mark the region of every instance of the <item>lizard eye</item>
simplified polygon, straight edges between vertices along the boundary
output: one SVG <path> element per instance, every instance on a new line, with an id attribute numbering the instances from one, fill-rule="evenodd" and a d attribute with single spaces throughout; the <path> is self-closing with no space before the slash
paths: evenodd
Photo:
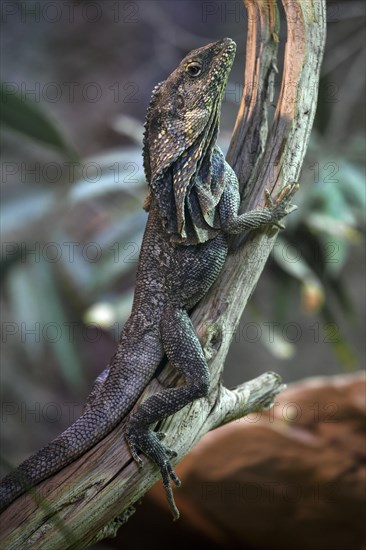
<path id="1" fill-rule="evenodd" d="M 194 61 L 192 62 L 191 62 L 187 65 L 186 70 L 190 76 L 195 77 L 199 76 L 200 75 L 202 70 L 202 66 L 201 63 Z"/>

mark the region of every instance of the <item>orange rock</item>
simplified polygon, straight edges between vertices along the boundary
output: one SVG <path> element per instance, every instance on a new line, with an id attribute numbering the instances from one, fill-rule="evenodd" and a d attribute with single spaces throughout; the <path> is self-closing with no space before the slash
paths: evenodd
<path id="1" fill-rule="evenodd" d="M 365 548 L 365 478 L 366 464 L 365 427 L 365 377 L 361 374 L 311 379 L 292 385 L 277 398 L 274 408 L 269 411 L 252 415 L 207 434 L 190 454 L 176 469 L 184 484 L 175 493 L 177 504 L 181 511 L 184 524 L 196 529 L 210 541 L 222 548 L 242 548 L 280 550 L 360 550 Z M 164 507 L 166 499 L 158 484 L 149 494 Z"/>

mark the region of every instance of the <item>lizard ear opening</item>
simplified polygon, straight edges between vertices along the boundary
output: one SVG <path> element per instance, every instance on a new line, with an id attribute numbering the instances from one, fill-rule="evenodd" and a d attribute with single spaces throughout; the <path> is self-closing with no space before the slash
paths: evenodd
<path id="1" fill-rule="evenodd" d="M 185 102 L 183 96 L 178 94 L 176 98 L 175 99 L 175 104 L 177 108 L 178 109 L 183 109 L 185 105 Z"/>

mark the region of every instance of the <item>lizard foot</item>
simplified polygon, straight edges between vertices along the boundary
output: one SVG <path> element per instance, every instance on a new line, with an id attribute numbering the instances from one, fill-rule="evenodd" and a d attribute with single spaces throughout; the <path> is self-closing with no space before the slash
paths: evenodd
<path id="1" fill-rule="evenodd" d="M 281 229 L 284 229 L 284 225 L 279 221 L 284 217 L 292 212 L 297 209 L 296 205 L 291 204 L 291 200 L 296 192 L 299 188 L 299 184 L 294 182 L 285 186 L 276 196 L 273 200 L 268 190 L 265 191 L 265 205 L 271 212 L 273 216 L 273 225 Z"/>
<path id="2" fill-rule="evenodd" d="M 138 450 L 142 451 L 150 459 L 159 467 L 169 506 L 175 521 L 180 516 L 179 511 L 175 503 L 170 481 L 171 479 L 178 488 L 182 483 L 174 471 L 169 459 L 177 457 L 177 452 L 164 446 L 161 442 L 165 434 L 161 432 L 154 432 L 135 427 L 127 430 L 125 436 L 131 452 L 132 456 L 141 469 L 143 463 L 142 459 L 138 456 Z"/>

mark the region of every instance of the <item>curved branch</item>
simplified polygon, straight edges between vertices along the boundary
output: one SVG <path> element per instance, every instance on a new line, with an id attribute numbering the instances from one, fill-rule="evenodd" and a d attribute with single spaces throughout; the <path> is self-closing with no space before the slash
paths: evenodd
<path id="1" fill-rule="evenodd" d="M 263 154 L 268 131 L 267 107 L 273 101 L 274 87 L 274 80 L 277 69 L 277 59 L 279 27 L 279 19 L 277 6 L 275 1 L 267 2 L 254 2 L 250 0 L 243 0 L 248 13 L 248 30 L 246 46 L 246 57 L 243 94 L 227 157 L 228 161 L 237 174 L 240 184 L 243 198 L 250 194 L 252 186 L 249 180 L 254 174 L 254 168 L 258 163 Z"/>

